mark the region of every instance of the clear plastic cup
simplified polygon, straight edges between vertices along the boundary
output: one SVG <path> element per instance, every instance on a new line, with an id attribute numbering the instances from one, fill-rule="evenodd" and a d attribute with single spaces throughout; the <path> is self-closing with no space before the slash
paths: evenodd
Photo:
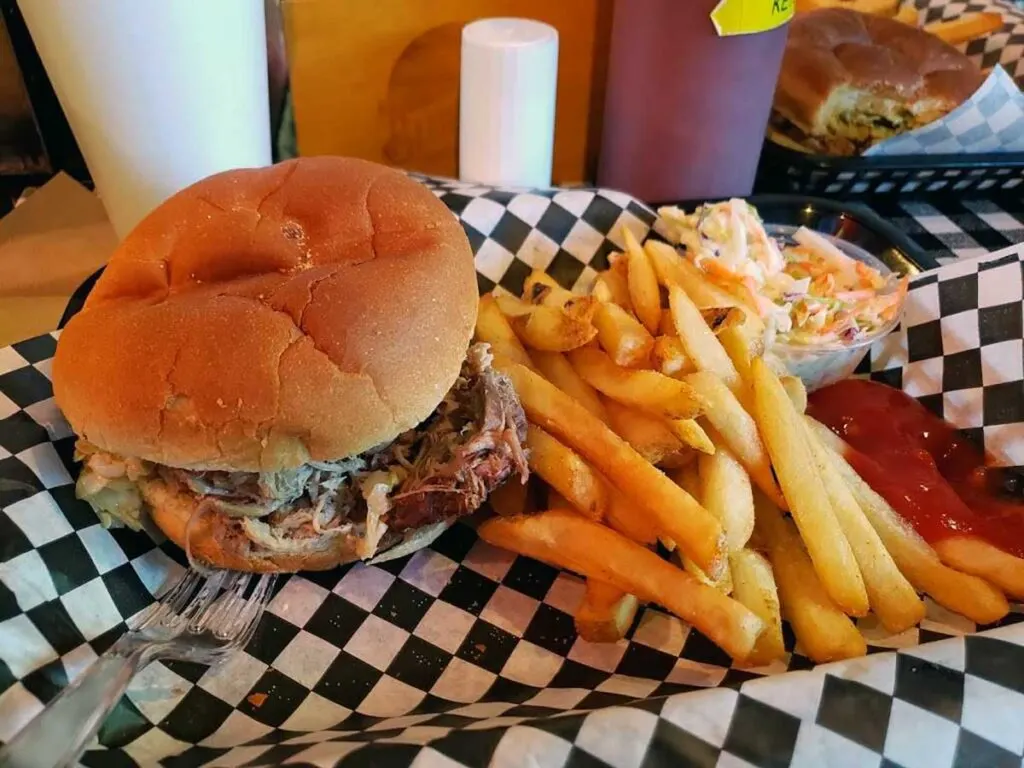
<path id="1" fill-rule="evenodd" d="M 871 345 L 888 334 L 898 326 L 904 310 L 902 303 L 894 318 L 868 336 L 849 343 L 839 342 L 819 345 L 789 344 L 780 340 L 772 346 L 771 351 L 787 368 L 791 374 L 800 378 L 809 392 L 823 387 L 850 376 L 865 357 Z M 850 257 L 875 269 L 884 276 L 893 273 L 883 262 L 857 245 L 830 235 L 822 235 Z M 791 237 L 798 228 L 794 226 L 769 224 L 764 227 L 769 235 L 783 242 L 792 242 Z"/>

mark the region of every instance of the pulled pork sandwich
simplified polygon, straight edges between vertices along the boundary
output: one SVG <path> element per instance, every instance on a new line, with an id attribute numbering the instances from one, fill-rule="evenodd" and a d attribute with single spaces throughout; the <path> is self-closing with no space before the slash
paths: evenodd
<path id="1" fill-rule="evenodd" d="M 486 346 L 469 346 L 478 303 L 471 247 L 454 217 L 426 188 L 398 172 L 356 159 L 321 157 L 286 162 L 270 168 L 231 171 L 202 180 L 159 205 L 122 243 L 79 314 L 70 321 L 59 341 L 53 368 L 55 397 L 77 435 L 82 468 L 76 489 L 107 524 L 139 528 L 148 517 L 195 560 L 217 567 L 257 571 L 324 569 L 357 559 L 396 556 L 425 546 L 454 520 L 476 510 L 492 490 L 515 474 L 526 480 L 525 417 L 509 380 L 492 369 Z"/>
<path id="2" fill-rule="evenodd" d="M 892 19 L 841 8 L 826 8 L 798 14 L 792 22 L 774 100 L 771 128 L 811 151 L 833 155 L 857 155 L 877 143 L 928 124 L 942 117 L 968 99 L 981 85 L 985 76 L 967 56 L 932 34 Z"/>

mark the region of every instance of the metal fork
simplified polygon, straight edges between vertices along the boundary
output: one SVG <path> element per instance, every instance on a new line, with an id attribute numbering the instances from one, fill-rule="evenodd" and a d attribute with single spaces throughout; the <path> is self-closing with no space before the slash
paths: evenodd
<path id="1" fill-rule="evenodd" d="M 249 597 L 244 597 L 254 575 L 227 571 L 216 571 L 207 577 L 191 569 L 143 614 L 136 626 L 125 634 L 84 673 L 63 691 L 0 751 L 0 768 L 50 768 L 74 764 L 122 695 L 134 676 L 151 661 L 162 659 L 188 661 L 211 664 L 248 643 L 271 595 L 276 575 L 265 574 L 259 577 Z"/>

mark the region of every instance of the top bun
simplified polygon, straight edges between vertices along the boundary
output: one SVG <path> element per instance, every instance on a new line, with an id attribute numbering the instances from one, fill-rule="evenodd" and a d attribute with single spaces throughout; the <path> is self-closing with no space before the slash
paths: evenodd
<path id="1" fill-rule="evenodd" d="M 792 21 L 775 97 L 775 109 L 812 135 L 830 132 L 832 123 L 847 113 L 846 121 L 861 116 L 872 120 L 879 117 L 902 125 L 904 131 L 933 121 L 967 100 L 980 85 L 985 77 L 968 57 L 931 33 L 892 19 L 841 8 L 827 8 L 798 14 Z"/>
<path id="2" fill-rule="evenodd" d="M 75 431 L 102 450 L 182 468 L 269 471 L 354 455 L 389 441 L 428 417 L 458 376 L 475 323 L 477 292 L 472 250 L 457 220 L 428 189 L 401 173 L 364 160 L 316 156 L 285 162 L 269 168 L 233 170 L 204 179 L 171 197 L 145 218 L 119 246 L 80 313 L 71 320 L 60 337 L 53 367 L 54 396 Z"/>

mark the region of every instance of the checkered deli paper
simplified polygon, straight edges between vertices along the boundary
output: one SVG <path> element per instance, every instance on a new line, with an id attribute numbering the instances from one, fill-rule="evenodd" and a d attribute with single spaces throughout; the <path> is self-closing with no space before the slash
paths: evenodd
<path id="1" fill-rule="evenodd" d="M 966 13 L 993 12 L 1003 15 L 1004 24 L 998 31 L 959 46 L 983 71 L 991 71 L 987 79 L 973 96 L 942 119 L 916 130 L 879 143 L 865 152 L 864 156 L 904 156 L 908 155 L 1013 152 L 1024 152 L 1024 97 L 1019 86 L 1024 80 L 1024 12 L 1004 0 L 916 0 L 920 24 L 956 18 Z"/>
<path id="2" fill-rule="evenodd" d="M 931 604 L 922 627 L 891 637 L 868 619 L 861 623 L 873 653 L 863 659 L 813 668 L 786 629 L 788 658 L 769 667 L 743 670 L 700 634 L 655 607 L 644 610 L 623 642 L 592 645 L 576 637 L 572 616 L 584 590 L 577 577 L 484 544 L 469 525 L 458 524 L 425 551 L 388 563 L 293 576 L 282 583 L 249 647 L 216 669 L 188 663 L 153 663 L 137 678 L 82 760 L 85 765 L 321 765 L 453 768 L 460 766 L 693 766 L 878 765 L 922 766 L 1019 765 L 1024 741 L 1024 631 L 1015 612 L 997 628 L 980 628 Z M 103 652 L 185 563 L 177 548 L 125 530 L 104 530 L 73 490 L 72 436 L 51 398 L 50 368 L 55 333 L 0 349 L 0 740 L 6 740 Z M 903 388 L 977 436 L 1006 462 L 1024 464 L 1024 398 L 1022 394 L 1022 255 L 1017 251 L 951 266 L 916 279 L 904 329 L 874 351 L 870 375 Z M 644 237 L 655 216 L 625 194 L 590 190 L 552 190 L 521 193 L 423 179 L 460 219 L 474 248 L 480 289 L 518 292 L 531 268 L 545 269 L 567 287 L 584 288 L 620 243 L 620 224 Z"/>

